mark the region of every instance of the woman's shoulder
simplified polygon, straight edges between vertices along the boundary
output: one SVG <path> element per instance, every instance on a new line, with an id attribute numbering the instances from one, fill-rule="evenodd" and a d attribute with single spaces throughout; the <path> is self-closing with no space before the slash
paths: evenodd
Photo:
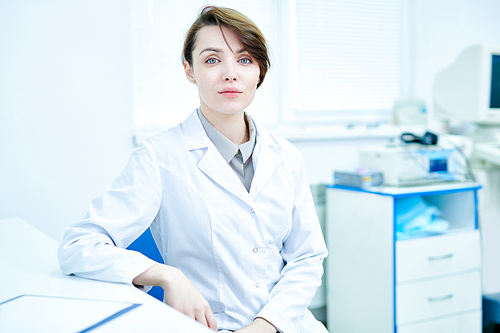
<path id="1" fill-rule="evenodd" d="M 146 140 L 152 144 L 166 144 L 170 143 L 172 139 L 178 139 L 181 134 L 180 128 L 180 124 L 178 125 L 170 128 L 157 133 L 147 138 Z"/>
<path id="2" fill-rule="evenodd" d="M 185 147 L 184 139 L 182 133 L 180 129 L 180 125 L 176 126 L 155 134 L 145 139 L 141 144 L 147 146 L 156 154 L 157 158 L 160 158 L 171 155 L 178 155 L 181 151 L 186 150 L 182 148 Z"/>

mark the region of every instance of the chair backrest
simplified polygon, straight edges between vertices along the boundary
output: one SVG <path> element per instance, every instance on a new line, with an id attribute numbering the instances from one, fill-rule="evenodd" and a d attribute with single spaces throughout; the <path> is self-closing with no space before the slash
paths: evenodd
<path id="1" fill-rule="evenodd" d="M 149 228 L 131 244 L 127 248 L 127 249 L 136 251 L 140 252 L 151 259 L 163 264 L 164 263 L 159 251 L 153 238 Z M 153 286 L 153 288 L 148 291 L 148 295 L 149 294 L 163 302 L 164 293 L 162 288 L 157 286 Z"/>

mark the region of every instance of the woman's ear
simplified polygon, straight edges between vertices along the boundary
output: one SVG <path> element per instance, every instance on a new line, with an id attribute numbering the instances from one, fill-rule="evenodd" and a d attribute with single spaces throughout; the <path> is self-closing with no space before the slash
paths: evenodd
<path id="1" fill-rule="evenodd" d="M 196 80 L 195 80 L 193 71 L 191 67 L 191 66 L 187 60 L 185 60 L 184 63 L 184 68 L 186 76 L 190 82 L 196 84 Z"/>

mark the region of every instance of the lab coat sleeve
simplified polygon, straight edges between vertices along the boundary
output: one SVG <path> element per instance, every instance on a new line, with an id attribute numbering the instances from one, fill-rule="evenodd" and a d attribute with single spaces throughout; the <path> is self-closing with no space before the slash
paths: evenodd
<path id="1" fill-rule="evenodd" d="M 131 283 L 134 278 L 152 266 L 156 262 L 137 252 L 124 249 L 129 245 L 148 228 L 158 212 L 161 200 L 162 188 L 159 168 L 154 151 L 149 143 L 145 142 L 133 152 L 127 165 L 123 171 L 105 191 L 102 196 L 92 201 L 87 214 L 82 220 L 69 226 L 66 230 L 58 252 L 59 263 L 62 270 L 65 274 L 72 274 L 87 278 L 114 282 Z"/>
<path id="2" fill-rule="evenodd" d="M 320 285 L 323 272 L 322 262 L 327 255 L 327 250 L 316 213 L 312 196 L 306 176 L 303 161 L 297 151 L 296 167 L 294 169 L 295 197 L 292 218 L 292 225 L 290 233 L 284 242 L 281 254 L 286 264 L 281 273 L 280 279 L 270 292 L 269 301 L 262 309 L 257 316 L 266 319 L 284 333 L 297 332 L 300 319 L 305 313 L 317 289 Z"/>

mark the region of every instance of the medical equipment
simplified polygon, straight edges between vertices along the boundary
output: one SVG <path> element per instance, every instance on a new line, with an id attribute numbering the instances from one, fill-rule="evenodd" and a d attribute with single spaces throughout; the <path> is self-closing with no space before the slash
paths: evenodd
<path id="1" fill-rule="evenodd" d="M 489 142 L 477 143 L 475 146 L 475 155 L 476 157 L 486 161 L 500 166 L 500 141 L 496 142 Z"/>
<path id="2" fill-rule="evenodd" d="M 382 172 L 385 185 L 402 186 L 424 184 L 442 181 L 462 180 L 464 178 L 460 174 L 460 169 L 464 167 L 458 163 L 457 156 L 458 152 L 456 148 L 446 149 L 433 145 L 427 146 L 419 144 L 405 144 L 403 145 L 389 145 L 382 147 L 365 148 L 360 150 L 359 159 L 360 166 L 365 167 L 371 170 L 378 170 Z"/>
<path id="3" fill-rule="evenodd" d="M 401 136 L 401 140 L 406 143 L 418 143 L 424 145 L 436 145 L 438 142 L 438 136 L 435 134 L 430 132 L 426 132 L 422 137 L 420 137 L 412 133 L 403 133 Z"/>
<path id="4" fill-rule="evenodd" d="M 500 110 L 500 45 L 489 45 L 480 44 L 470 46 L 462 52 L 450 66 L 437 74 L 433 86 L 434 114 L 439 118 L 446 121 L 454 121 L 465 122 L 474 124 L 467 132 L 472 138 L 475 145 L 475 152 L 473 157 L 495 164 L 500 165 Z"/>
<path id="5" fill-rule="evenodd" d="M 447 68 L 438 73 L 435 78 L 433 90 L 434 114 L 439 118 L 446 120 L 466 121 L 489 125 L 500 124 L 500 46 L 484 45 L 473 45 L 462 52 L 454 62 Z"/>
<path id="6" fill-rule="evenodd" d="M 345 171 L 334 171 L 334 183 L 337 185 L 349 186 L 363 188 L 368 188 L 368 187 L 381 185 L 383 182 L 383 176 L 382 172 L 376 171 L 371 171 L 363 169 L 359 169 L 353 172 Z"/>

